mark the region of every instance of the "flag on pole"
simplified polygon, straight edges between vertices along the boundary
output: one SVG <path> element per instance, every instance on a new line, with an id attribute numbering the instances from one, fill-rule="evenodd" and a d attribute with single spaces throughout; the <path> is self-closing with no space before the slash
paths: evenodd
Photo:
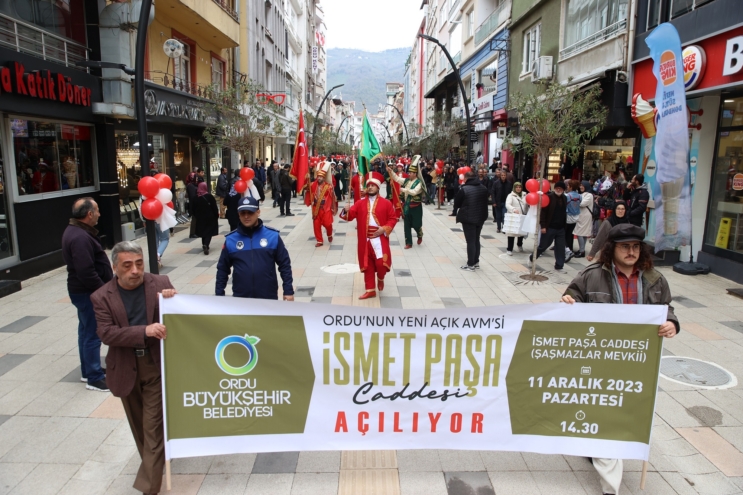
<path id="1" fill-rule="evenodd" d="M 297 133 L 295 144 L 295 149 L 290 176 L 296 180 L 296 192 L 301 193 L 307 183 L 309 185 L 309 157 L 304 127 L 303 111 L 300 109 Z"/>
<path id="2" fill-rule="evenodd" d="M 363 183 L 365 187 L 366 176 L 369 172 L 371 168 L 371 162 L 381 155 L 381 149 L 369 122 L 365 111 L 364 113 L 361 140 L 359 148 L 358 169 L 362 177 Z"/>

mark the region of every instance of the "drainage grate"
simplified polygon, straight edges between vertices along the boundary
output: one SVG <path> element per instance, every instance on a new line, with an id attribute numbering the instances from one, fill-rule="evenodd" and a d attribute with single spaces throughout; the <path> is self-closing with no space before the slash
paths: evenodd
<path id="1" fill-rule="evenodd" d="M 661 361 L 661 368 L 660 372 L 663 377 L 675 382 L 702 388 L 727 388 L 737 385 L 737 380 L 733 374 L 715 364 L 687 357 L 673 356 L 664 356 Z"/>

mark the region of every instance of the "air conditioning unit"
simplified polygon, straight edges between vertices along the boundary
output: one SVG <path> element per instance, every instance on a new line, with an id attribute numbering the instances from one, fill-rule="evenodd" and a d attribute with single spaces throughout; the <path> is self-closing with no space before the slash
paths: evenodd
<path id="1" fill-rule="evenodd" d="M 540 56 L 532 63 L 531 82 L 536 83 L 545 80 L 550 80 L 553 76 L 553 56 Z"/>

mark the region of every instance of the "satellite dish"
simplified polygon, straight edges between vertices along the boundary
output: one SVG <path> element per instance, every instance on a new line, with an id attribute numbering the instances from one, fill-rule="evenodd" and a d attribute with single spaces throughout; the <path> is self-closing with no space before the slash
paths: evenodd
<path id="1" fill-rule="evenodd" d="M 179 57 L 183 55 L 184 49 L 183 43 L 175 39 L 169 39 L 164 42 L 163 47 L 164 53 L 170 58 L 174 59 Z"/>

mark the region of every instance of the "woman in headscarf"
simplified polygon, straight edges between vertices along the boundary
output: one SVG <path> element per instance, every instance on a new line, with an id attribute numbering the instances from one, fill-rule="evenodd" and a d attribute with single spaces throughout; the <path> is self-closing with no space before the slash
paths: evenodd
<path id="1" fill-rule="evenodd" d="M 580 201 L 579 205 L 580 209 L 579 215 L 572 234 L 578 237 L 579 247 L 579 252 L 575 254 L 575 258 L 584 258 L 586 254 L 585 250 L 586 242 L 592 236 L 593 226 L 593 206 L 594 200 L 589 181 L 584 180 L 579 184 Z"/>
<path id="2" fill-rule="evenodd" d="M 191 219 L 190 223 L 189 238 L 195 238 L 199 236 L 196 233 L 196 225 L 197 221 L 194 215 L 193 207 L 197 198 L 197 176 L 194 171 L 187 176 L 186 183 L 186 198 L 188 202 L 187 210 Z"/>
<path id="3" fill-rule="evenodd" d="M 219 210 L 214 196 L 209 193 L 206 182 L 200 182 L 197 187 L 197 197 L 194 202 L 193 213 L 197 221 L 196 233 L 202 240 L 203 251 L 205 255 L 209 255 L 209 247 L 212 237 L 218 234 L 218 226 Z"/>
<path id="4" fill-rule="evenodd" d="M 593 246 L 586 258 L 588 261 L 592 261 L 600 252 L 603 247 L 606 243 L 608 238 L 608 234 L 612 227 L 624 223 L 629 223 L 629 219 L 625 202 L 620 200 L 615 203 L 615 208 L 612 215 L 607 219 L 602 222 L 597 235 L 594 241 Z"/>
<path id="5" fill-rule="evenodd" d="M 511 193 L 507 196 L 505 205 L 506 207 L 506 213 L 521 215 L 526 215 L 529 209 L 529 205 L 525 202 L 522 184 L 519 182 L 515 182 L 512 189 Z M 508 234 L 507 241 L 507 254 L 512 257 L 514 244 L 514 238 L 517 238 L 517 247 L 519 252 L 523 252 L 523 235 L 517 234 Z M 523 217 L 519 219 L 523 222 Z"/>

